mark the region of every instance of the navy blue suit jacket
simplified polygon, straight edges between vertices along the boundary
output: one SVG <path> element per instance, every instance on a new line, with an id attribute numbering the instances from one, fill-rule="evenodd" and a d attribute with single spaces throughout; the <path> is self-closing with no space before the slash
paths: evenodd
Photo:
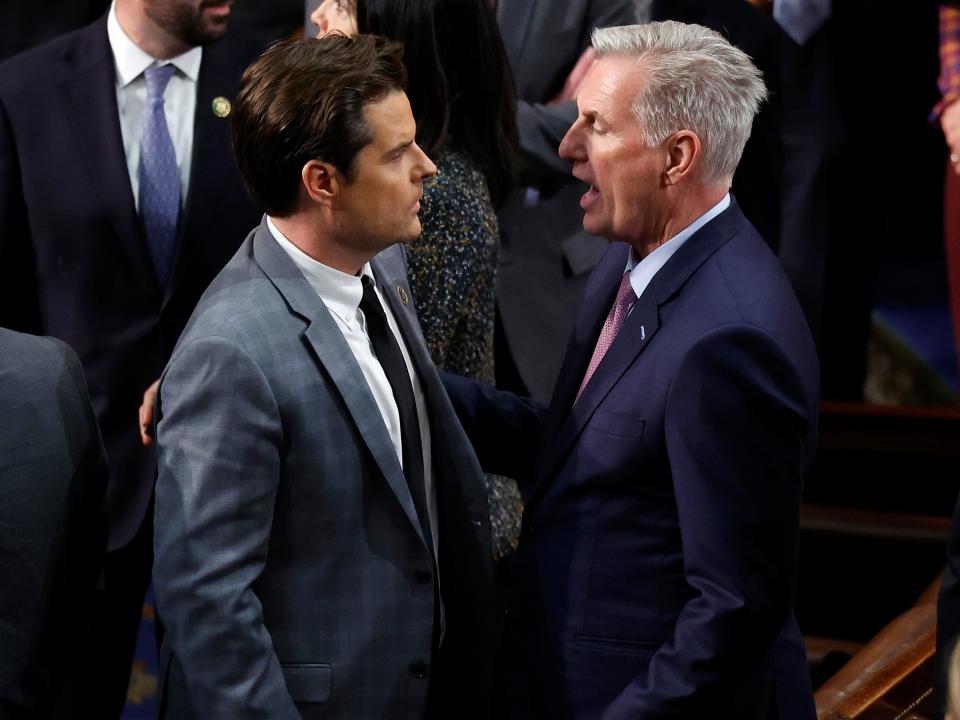
<path id="1" fill-rule="evenodd" d="M 775 257 L 735 204 L 691 237 L 657 274 L 636 305 L 578 402 L 573 404 L 602 325 L 615 296 L 630 250 L 625 244 L 612 244 L 592 275 L 549 409 L 454 377 L 445 379 L 458 411 L 486 469 L 519 477 L 527 500 L 505 641 L 505 675 L 514 718 L 633 720 L 659 718 L 811 718 L 815 716 L 803 645 L 792 611 L 794 593 L 801 484 L 816 438 L 818 379 L 814 344 L 793 292 Z M 530 448 L 540 447 L 533 463 Z"/>
<path id="2" fill-rule="evenodd" d="M 210 107 L 215 96 L 234 97 L 242 69 L 256 55 L 255 48 L 231 35 L 204 49 L 198 83 L 190 183 L 179 231 L 179 244 L 173 279 L 165 291 L 156 280 L 131 189 L 118 116 L 114 62 L 104 19 L 0 64 L 0 326 L 57 337 L 71 345 L 81 360 L 109 459 L 110 479 L 107 495 L 111 550 L 132 540 L 148 509 L 156 472 L 154 451 L 140 446 L 137 411 L 145 389 L 158 378 L 200 294 L 235 251 L 241 239 L 259 222 L 260 213 L 244 191 L 229 148 L 229 119 L 217 117 Z"/>

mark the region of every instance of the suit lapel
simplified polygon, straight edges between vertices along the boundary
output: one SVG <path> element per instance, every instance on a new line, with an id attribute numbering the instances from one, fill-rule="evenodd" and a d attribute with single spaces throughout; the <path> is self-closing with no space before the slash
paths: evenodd
<path id="1" fill-rule="evenodd" d="M 198 249 L 187 246 L 191 239 L 215 231 L 215 227 L 193 227 L 204 224 L 202 218 L 209 214 L 208 199 L 203 189 L 217 185 L 217 180 L 210 177 L 212 173 L 225 173 L 234 163 L 228 142 L 223 139 L 228 133 L 229 117 L 219 117 L 213 110 L 213 99 L 220 97 L 233 101 L 241 72 L 234 66 L 239 63 L 229 58 L 229 37 L 204 49 L 197 84 L 190 176 L 186 201 L 180 226 L 172 281 L 167 286 L 165 303 L 169 301 L 187 271 L 192 255 Z"/>
<path id="2" fill-rule="evenodd" d="M 629 249 L 625 244 L 610 247 L 598 264 L 590 283 L 585 290 L 584 296 L 550 404 L 551 411 L 546 419 L 544 438 L 554 438 L 568 415 L 581 384 L 604 322 L 614 301 L 621 276 L 626 265 Z"/>
<path id="3" fill-rule="evenodd" d="M 482 470 L 463 432 L 429 352 L 419 324 L 403 258 L 403 251 L 399 245 L 384 250 L 370 262 L 384 298 L 396 320 L 416 373 L 421 382 L 431 437 L 433 486 L 437 504 L 438 520 L 442 529 L 449 505 L 445 498 L 456 497 L 455 517 L 461 517 L 465 506 L 469 517 L 474 519 L 489 517 L 487 496 L 483 485 L 475 480 L 482 477 Z M 456 527 L 449 533 L 440 530 L 438 540 L 441 554 L 450 537 L 458 537 L 463 531 L 463 527 Z"/>
<path id="4" fill-rule="evenodd" d="M 661 326 L 660 307 L 676 295 L 690 278 L 737 230 L 745 220 L 734 199 L 729 208 L 689 238 L 656 275 L 639 299 L 578 401 L 570 407 L 609 309 L 613 302 L 627 258 L 627 249 L 608 252 L 597 271 L 596 293 L 588 292 L 575 332 L 575 338 L 568 355 L 577 359 L 565 365 L 561 375 L 564 388 L 558 391 L 551 404 L 554 424 L 545 435 L 546 446 L 539 465 L 543 470 L 538 475 L 534 496 L 569 451 L 598 407 L 637 358 L 651 343 Z"/>
<path id="5" fill-rule="evenodd" d="M 433 370 L 433 364 L 426 347 L 422 333 L 416 320 L 411 290 L 405 272 L 399 247 L 394 245 L 371 260 L 371 266 L 382 294 L 395 318 L 416 371 L 426 392 L 431 395 L 439 386 L 439 378 Z M 396 263 L 392 261 L 396 253 Z"/>
<path id="6" fill-rule="evenodd" d="M 160 292 L 135 206 L 123 145 L 116 97 L 114 61 L 106 30 L 106 17 L 78 34 L 76 42 L 64 55 L 63 59 L 67 72 L 60 84 L 68 118 L 74 129 L 80 153 L 89 173 L 91 192 L 96 194 L 141 283 Z"/>
<path id="7" fill-rule="evenodd" d="M 284 298 L 291 310 L 309 323 L 303 337 L 329 375 L 332 383 L 341 397 L 362 439 L 418 536 L 423 540 L 423 535 L 401 465 L 379 409 L 364 376 L 338 326 L 316 293 L 295 265 L 273 238 L 264 220 L 257 231 L 254 241 L 254 256 L 258 264 Z"/>

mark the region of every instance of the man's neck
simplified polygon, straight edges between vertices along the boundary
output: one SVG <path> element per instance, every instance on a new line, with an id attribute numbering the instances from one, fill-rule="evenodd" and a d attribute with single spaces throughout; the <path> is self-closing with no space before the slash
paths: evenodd
<path id="1" fill-rule="evenodd" d="M 729 192 L 729 188 L 722 186 L 702 187 L 698 193 L 681 196 L 668 213 L 659 231 L 654 238 L 639 244 L 634 244 L 634 248 L 640 258 L 645 257 L 677 235 L 716 205 Z"/>
<path id="2" fill-rule="evenodd" d="M 117 19 L 123 31 L 139 48 L 152 57 L 158 60 L 168 60 L 189 51 L 191 47 L 155 23 L 145 12 L 142 6 L 143 0 L 116 0 L 116 13 Z"/>
<path id="3" fill-rule="evenodd" d="M 341 272 L 353 275 L 359 275 L 365 264 L 372 258 L 338 242 L 329 234 L 318 230 L 313 218 L 296 214 L 285 218 L 270 217 L 277 230 L 302 252 L 314 260 Z"/>

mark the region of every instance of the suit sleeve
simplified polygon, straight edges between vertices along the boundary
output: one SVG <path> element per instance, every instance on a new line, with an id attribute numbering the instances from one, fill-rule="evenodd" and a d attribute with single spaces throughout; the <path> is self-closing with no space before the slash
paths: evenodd
<path id="1" fill-rule="evenodd" d="M 14 134 L 3 99 L 0 96 L 0 326 L 34 334 L 42 332 L 35 276 L 33 250 L 30 237 L 26 206 L 23 195 L 21 171 Z"/>
<path id="2" fill-rule="evenodd" d="M 80 362 L 73 350 L 64 342 L 51 339 L 64 365 L 64 377 L 56 386 L 64 419 L 68 446 L 73 457 L 77 458 L 68 497 L 70 508 L 63 523 L 64 544 L 61 565 L 64 569 L 62 582 L 64 589 L 53 593 L 60 598 L 69 598 L 84 619 L 75 623 L 77 627 L 86 627 L 92 604 L 102 601 L 97 586 L 103 567 L 108 537 L 105 497 L 109 474 L 106 454 Z"/>
<path id="3" fill-rule="evenodd" d="M 678 615 L 673 634 L 651 658 L 647 675 L 628 686 L 602 716 L 604 720 L 710 717 L 712 708 L 730 703 L 732 694 L 765 659 L 792 611 L 795 581 L 801 483 L 815 410 L 794 366 L 772 339 L 758 330 L 737 325 L 714 331 L 696 344 L 681 362 L 669 389 L 665 415 L 665 438 L 674 487 L 686 579 L 695 594 Z"/>
<path id="4" fill-rule="evenodd" d="M 279 411 L 268 382 L 253 359 L 239 346 L 218 337 L 189 342 L 171 361 L 161 381 L 157 431 L 159 472 L 156 489 L 154 582 L 158 611 L 164 623 L 172 652 L 183 668 L 197 717 L 295 719 L 300 717 L 287 691 L 281 668 L 263 618 L 262 606 L 251 586 L 265 567 L 281 463 L 282 432 Z"/>
<path id="5" fill-rule="evenodd" d="M 441 372 L 441 378 L 456 413 L 485 472 L 513 477 L 522 487 L 532 478 L 534 462 L 540 442 L 545 407 L 533 398 L 523 398 L 482 383 L 449 373 Z"/>
<path id="6" fill-rule="evenodd" d="M 573 101 L 554 105 L 517 101 L 517 121 L 521 155 L 520 180 L 522 185 L 541 188 L 552 188 L 578 181 L 571 175 L 572 163 L 560 157 L 558 153 L 560 142 L 577 117 L 577 108 Z"/>
<path id="7" fill-rule="evenodd" d="M 3 649 L 0 665 L 0 717 L 74 717 L 77 683 L 86 677 L 84 664 L 89 664 L 91 618 L 100 610 L 101 599 L 97 586 L 108 541 L 103 499 L 107 480 L 103 448 L 78 359 L 65 343 L 49 338 L 0 331 L 0 403 L 6 416 L 0 425 L 0 576 L 0 645 Z"/>

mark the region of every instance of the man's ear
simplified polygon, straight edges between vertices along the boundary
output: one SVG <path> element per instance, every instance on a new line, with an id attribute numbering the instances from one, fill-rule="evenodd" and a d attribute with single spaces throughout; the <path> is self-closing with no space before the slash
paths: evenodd
<path id="1" fill-rule="evenodd" d="M 682 130 L 673 134 L 665 140 L 667 153 L 667 162 L 664 172 L 665 181 L 667 185 L 675 185 L 683 179 L 691 175 L 693 168 L 699 166 L 702 156 L 702 145 L 698 136 L 690 130 Z"/>
<path id="2" fill-rule="evenodd" d="M 303 166 L 301 173 L 303 186 L 311 202 L 315 204 L 332 208 L 335 206 L 343 179 L 341 174 L 333 164 L 314 159 L 309 161 Z"/>

